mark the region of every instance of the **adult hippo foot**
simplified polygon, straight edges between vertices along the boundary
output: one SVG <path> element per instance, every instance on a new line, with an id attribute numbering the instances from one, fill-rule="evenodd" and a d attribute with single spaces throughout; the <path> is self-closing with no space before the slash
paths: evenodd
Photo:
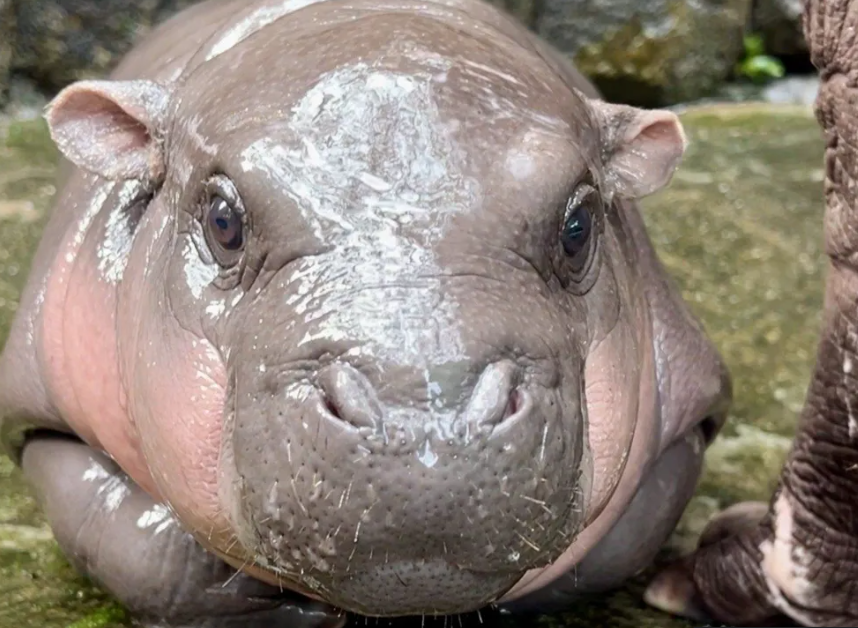
<path id="1" fill-rule="evenodd" d="M 346 622 L 346 616 L 327 605 L 263 583 L 232 568 L 206 551 L 180 527 L 169 510 L 157 504 L 125 475 L 107 456 L 74 439 L 65 436 L 40 434 L 28 441 L 23 451 L 22 469 L 40 501 L 60 547 L 76 568 L 118 596 L 133 614 L 139 626 L 155 628 L 167 625 L 174 628 L 341 628 Z"/>
<path id="2" fill-rule="evenodd" d="M 858 502 L 855 498 L 858 487 L 858 387 L 855 379 L 858 367 L 858 290 L 856 217 L 858 169 L 856 158 L 858 50 L 858 2 L 847 0 L 809 0 L 804 6 L 804 29 L 813 60 L 823 79 L 815 109 L 826 139 L 826 249 L 832 261 L 827 277 L 822 329 L 814 371 L 794 442 L 785 462 L 778 485 L 769 504 L 739 504 L 726 511 L 710 524 L 696 552 L 671 565 L 655 578 L 645 594 L 646 600 L 656 607 L 701 621 L 719 621 L 741 626 L 781 625 L 783 615 L 805 626 L 858 626 Z"/>

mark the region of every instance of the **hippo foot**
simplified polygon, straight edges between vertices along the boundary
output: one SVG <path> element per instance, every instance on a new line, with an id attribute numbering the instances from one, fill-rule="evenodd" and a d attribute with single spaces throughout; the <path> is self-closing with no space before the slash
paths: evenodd
<path id="1" fill-rule="evenodd" d="M 57 434 L 39 434 L 26 443 L 23 453 L 22 468 L 41 503 L 61 549 L 77 569 L 105 588 L 130 610 L 138 625 L 148 628 L 223 628 L 342 628 L 346 617 L 329 606 L 260 582 L 235 570 L 202 548 L 190 534 L 181 529 L 169 511 L 156 503 L 127 477 L 107 456 L 76 440 Z"/>
<path id="2" fill-rule="evenodd" d="M 828 572 L 832 564 L 806 550 L 792 545 L 792 539 L 779 530 L 785 516 L 785 499 L 782 492 L 772 506 L 761 502 L 745 502 L 734 505 L 717 515 L 710 521 L 699 540 L 697 550 L 667 566 L 650 583 L 644 595 L 645 602 L 660 610 L 704 623 L 724 622 L 734 626 L 781 626 L 796 622 L 801 626 L 858 626 L 858 615 L 838 598 L 848 594 L 849 587 L 835 581 L 836 575 Z M 789 508 L 790 521 L 794 515 Z M 826 583 L 832 589 L 826 592 Z"/>

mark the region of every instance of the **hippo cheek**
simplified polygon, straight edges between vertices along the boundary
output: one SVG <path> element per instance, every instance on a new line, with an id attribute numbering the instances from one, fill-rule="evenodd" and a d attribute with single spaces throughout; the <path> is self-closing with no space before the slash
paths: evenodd
<path id="1" fill-rule="evenodd" d="M 178 300 L 170 287 L 181 284 L 170 271 L 171 232 L 167 209 L 154 203 L 141 222 L 137 237 L 140 245 L 133 250 L 126 267 L 118 311 L 120 363 L 128 413 L 139 438 L 140 447 L 159 495 L 172 509 L 186 528 L 206 547 L 220 546 L 220 537 L 233 538 L 232 529 L 225 517 L 217 493 L 217 470 L 221 446 L 227 377 L 223 361 L 214 346 L 197 332 L 189 331 L 188 314 L 197 311 L 190 299 Z"/>
<path id="2" fill-rule="evenodd" d="M 645 469 L 658 453 L 658 412 L 653 354 L 645 350 L 651 340 L 644 326 L 633 320 L 621 319 L 612 331 L 588 355 L 584 372 L 587 422 L 585 469 L 589 476 L 583 479 L 585 520 L 583 528 L 553 565 L 531 570 L 505 595 L 501 602 L 511 602 L 547 586 L 579 563 L 621 517 L 636 491 Z"/>
<path id="3" fill-rule="evenodd" d="M 511 365 L 503 362 L 488 367 L 481 382 L 504 392 L 501 406 L 477 384 L 469 403 L 453 422 L 442 428 L 438 417 L 411 404 L 373 404 L 373 385 L 357 370 L 338 362 L 325 367 L 316 378 L 279 374 L 290 381 L 285 386 L 242 384 L 242 373 L 236 375 L 236 413 L 224 446 L 223 490 L 230 491 L 239 540 L 259 566 L 339 607 L 365 615 L 390 616 L 430 613 L 447 614 L 472 611 L 496 600 L 532 566 L 548 564 L 567 547 L 577 528 L 580 493 L 577 482 L 581 435 L 569 430 L 561 416 L 577 415 L 577 405 L 566 403 L 562 413 L 557 390 L 534 387 L 517 391 L 515 404 L 505 409 L 509 392 L 498 373 Z"/>
<path id="4" fill-rule="evenodd" d="M 226 376 L 223 363 L 212 345 L 179 329 L 169 332 L 173 339 L 169 344 L 143 353 L 140 360 L 148 366 L 130 379 L 134 397 L 129 397 L 130 410 L 139 433 L 143 451 L 153 479 L 161 495 L 188 529 L 204 537 L 206 546 L 218 545 L 218 536 L 231 536 L 231 526 L 225 521 L 217 490 L 217 472 L 222 436 Z"/>

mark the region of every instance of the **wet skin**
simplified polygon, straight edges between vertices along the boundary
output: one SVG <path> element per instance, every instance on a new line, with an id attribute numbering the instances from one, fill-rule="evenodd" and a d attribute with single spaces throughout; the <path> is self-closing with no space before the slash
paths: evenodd
<path id="1" fill-rule="evenodd" d="M 46 113 L 52 136 L 67 161 L 65 177 L 0 364 L 0 435 L 40 497 L 60 544 L 73 561 L 147 621 L 171 625 L 266 625 L 274 616 L 301 626 L 338 625 L 340 610 L 376 616 L 468 612 L 496 602 L 518 611 L 560 608 L 580 593 L 611 589 L 647 565 L 675 525 L 696 484 L 705 448 L 720 428 L 732 392 L 722 361 L 667 279 L 646 236 L 635 200 L 666 186 L 682 156 L 686 139 L 675 114 L 607 104 L 559 55 L 491 5 L 462 0 L 426 4 L 328 1 L 300 6 L 271 2 L 202 2 L 160 27 L 128 56 L 108 81 L 81 81 L 60 92 Z"/>

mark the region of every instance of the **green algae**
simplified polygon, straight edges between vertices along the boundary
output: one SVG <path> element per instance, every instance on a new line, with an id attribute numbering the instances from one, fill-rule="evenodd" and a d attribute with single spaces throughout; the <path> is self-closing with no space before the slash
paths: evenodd
<path id="1" fill-rule="evenodd" d="M 734 377 L 735 402 L 723 435 L 710 449 L 701 486 L 661 558 L 690 549 L 711 514 L 737 500 L 767 498 L 788 447 L 809 378 L 815 348 L 823 288 L 822 211 L 822 139 L 810 110 L 786 107 L 732 105 L 691 110 L 682 115 L 691 142 L 685 160 L 670 188 L 644 201 L 644 217 L 663 262 L 723 354 Z M 53 542 L 36 503 L 9 461 L 0 457 L 0 628 L 117 628 L 131 625 L 122 608 L 72 570 Z M 54 189 L 52 164 L 57 156 L 40 120 L 0 125 L 0 307 L 0 337 L 5 338 Z M 650 569 L 619 592 L 579 602 L 567 612 L 538 618 L 488 617 L 464 622 L 470 626 L 570 628 L 598 625 L 644 628 L 686 628 L 693 625 L 645 607 L 641 597 Z M 418 619 L 392 625 L 425 625 Z"/>

